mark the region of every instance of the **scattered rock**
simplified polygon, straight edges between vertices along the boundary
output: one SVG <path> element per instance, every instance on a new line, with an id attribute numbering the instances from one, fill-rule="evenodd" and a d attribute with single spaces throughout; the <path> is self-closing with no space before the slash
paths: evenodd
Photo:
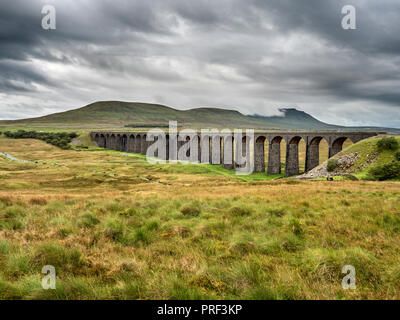
<path id="1" fill-rule="evenodd" d="M 347 176 L 354 180 L 358 180 L 357 178 L 349 173 L 359 157 L 359 153 L 355 152 L 356 153 L 345 154 L 340 156 L 336 158 L 338 161 L 338 168 L 333 172 L 328 172 L 327 167 L 328 161 L 326 161 L 320 165 L 306 173 L 295 178 L 299 179 L 307 179 L 324 178 L 328 178 L 336 176 Z M 371 161 L 373 161 L 374 157 Z"/>

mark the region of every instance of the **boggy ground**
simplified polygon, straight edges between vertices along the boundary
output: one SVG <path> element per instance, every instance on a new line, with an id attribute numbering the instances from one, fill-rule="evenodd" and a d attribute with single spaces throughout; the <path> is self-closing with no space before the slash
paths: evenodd
<path id="1" fill-rule="evenodd" d="M 0 158 L 0 299 L 297 299 L 400 299 L 400 182 L 384 182 L 263 180 L 260 174 L 241 179 L 217 166 L 197 165 L 149 165 L 142 156 L 127 156 L 115 151 L 64 151 L 35 140 L 12 140 L 0 138 L 0 151 L 33 163 L 21 163 L 4 158 Z M 43 265 L 54 265 L 57 273 L 57 290 L 43 290 L 41 286 Z M 353 265 L 356 269 L 357 290 L 342 290 L 343 265 Z"/>

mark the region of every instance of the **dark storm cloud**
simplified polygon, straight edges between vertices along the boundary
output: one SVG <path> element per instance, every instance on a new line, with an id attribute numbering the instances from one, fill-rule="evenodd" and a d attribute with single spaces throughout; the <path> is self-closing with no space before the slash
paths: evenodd
<path id="1" fill-rule="evenodd" d="M 233 108 L 245 113 L 275 114 L 280 106 L 295 106 L 312 113 L 323 120 L 345 123 L 400 126 L 398 114 L 400 110 L 400 42 L 398 35 L 400 28 L 400 2 L 396 0 L 372 1 L 354 0 L 350 2 L 357 10 L 357 30 L 344 31 L 341 26 L 342 6 L 349 4 L 348 0 L 301 0 L 248 0 L 192 1 L 182 0 L 116 1 L 94 0 L 67 1 L 13 0 L 0 3 L 0 96 L 5 103 L 0 108 L 0 118 L 42 115 L 45 111 L 70 109 L 95 100 L 122 99 L 160 102 L 183 108 L 206 105 Z M 57 31 L 44 31 L 41 27 L 41 9 L 44 4 L 53 4 L 57 10 Z M 8 110 L 18 104 L 18 110 Z"/>
<path id="2" fill-rule="evenodd" d="M 13 61 L 8 61 L 0 60 L 0 68 L 1 72 L 0 85 L 0 92 L 25 91 L 27 92 L 36 90 L 33 84 L 38 83 L 45 84 L 50 86 L 51 85 L 43 75 L 37 70 L 28 65 L 24 65 L 18 64 Z"/>

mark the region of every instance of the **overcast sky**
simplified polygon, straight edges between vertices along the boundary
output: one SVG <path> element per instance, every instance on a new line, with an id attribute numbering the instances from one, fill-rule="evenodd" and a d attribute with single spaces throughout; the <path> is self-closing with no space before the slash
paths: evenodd
<path id="1" fill-rule="evenodd" d="M 217 107 L 234 109 L 246 114 L 276 115 L 281 107 L 295 107 L 305 111 L 326 122 L 345 125 L 372 125 L 400 127 L 400 0 L 394 0 L 213 0 L 48 0 L 0 0 L 0 119 L 13 119 L 37 116 L 77 108 L 99 100 L 137 101 L 163 104 L 181 109 L 197 107 Z M 54 5 L 57 13 L 57 30 L 43 30 L 41 9 L 46 4 Z M 357 30 L 344 30 L 341 25 L 343 5 L 355 5 L 357 16 Z"/>

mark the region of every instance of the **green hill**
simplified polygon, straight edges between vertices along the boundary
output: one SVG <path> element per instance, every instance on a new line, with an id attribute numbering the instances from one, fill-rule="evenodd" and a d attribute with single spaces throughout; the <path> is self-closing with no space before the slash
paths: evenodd
<path id="1" fill-rule="evenodd" d="M 325 123 L 318 120 L 306 113 L 295 109 L 281 109 L 283 116 L 266 117 L 257 115 L 245 115 L 237 111 L 217 108 L 198 108 L 187 110 L 178 110 L 162 105 L 132 102 L 104 101 L 90 104 L 81 108 L 36 118 L 7 121 L 0 121 L 0 127 L 33 128 L 82 129 L 102 128 L 106 129 L 137 128 L 167 126 L 169 120 L 177 120 L 180 127 L 203 128 L 251 128 L 263 130 L 283 130 L 287 129 L 300 130 L 356 130 L 361 129 L 337 126 Z M 375 131 L 383 128 L 362 128 L 362 130 L 371 130 Z"/>
<path id="2" fill-rule="evenodd" d="M 383 149 L 379 148 L 379 142 L 383 137 L 374 137 L 359 142 L 351 146 L 342 152 L 338 157 L 339 159 L 345 157 L 349 158 L 353 155 L 355 155 L 353 164 L 344 170 L 350 173 L 354 173 L 356 177 L 361 179 L 378 180 L 378 178 L 373 175 L 373 170 L 379 168 L 383 168 L 383 171 L 389 171 L 389 165 L 394 164 L 400 167 L 400 159 L 397 158 L 400 151 L 399 146 L 395 149 Z M 400 180 L 400 172 L 387 180 Z M 394 137 L 400 146 L 400 137 Z"/>
<path id="3" fill-rule="evenodd" d="M 376 136 L 351 145 L 327 161 L 323 163 L 309 172 L 303 175 L 303 177 L 312 178 L 321 178 L 329 176 L 343 176 L 350 175 L 359 179 L 368 180 L 387 180 L 400 181 L 400 137 Z M 397 141 L 397 146 L 392 149 L 386 148 L 382 148 L 378 145 L 382 139 L 389 141 Z M 330 164 L 331 169 L 328 168 Z"/>

